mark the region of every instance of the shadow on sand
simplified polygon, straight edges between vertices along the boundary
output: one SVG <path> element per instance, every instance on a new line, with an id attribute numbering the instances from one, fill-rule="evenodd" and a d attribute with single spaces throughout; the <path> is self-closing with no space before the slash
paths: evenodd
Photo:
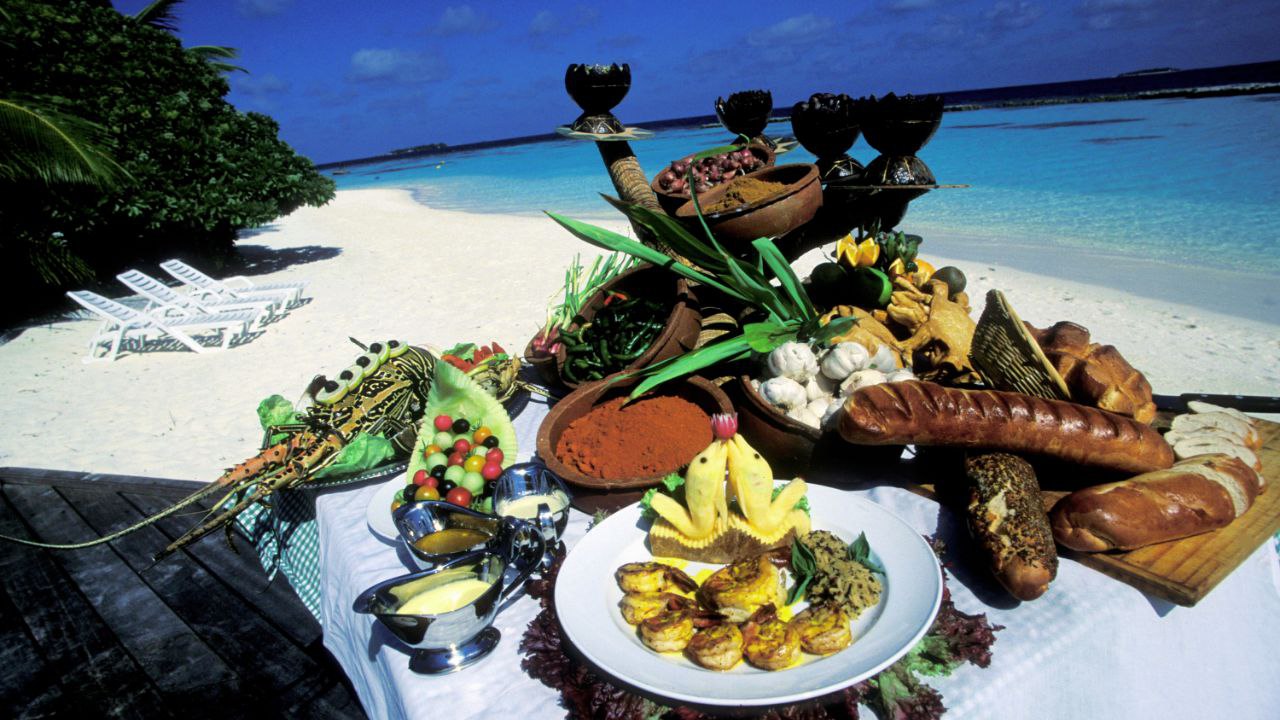
<path id="1" fill-rule="evenodd" d="M 342 253 L 341 248 L 337 247 L 312 245 L 288 248 L 273 248 L 263 245 L 238 245 L 234 254 L 219 272 L 219 276 L 236 275 L 254 276 L 274 273 L 292 266 L 332 259 Z M 261 229 L 254 234 L 267 230 Z"/>

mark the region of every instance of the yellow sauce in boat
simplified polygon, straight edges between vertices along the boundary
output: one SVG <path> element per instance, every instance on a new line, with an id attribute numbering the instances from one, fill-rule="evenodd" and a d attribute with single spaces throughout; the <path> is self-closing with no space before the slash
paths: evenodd
<path id="1" fill-rule="evenodd" d="M 487 542 L 491 536 L 487 533 L 469 528 L 450 528 L 424 536 L 413 543 L 418 550 L 425 553 L 436 554 L 445 554 L 463 551 Z"/>
<path id="2" fill-rule="evenodd" d="M 424 615 L 436 615 L 446 613 L 463 607 L 474 601 L 490 588 L 490 584 L 474 578 L 467 578 L 453 581 L 424 591 L 413 596 L 396 611 L 399 614 Z"/>
<path id="3" fill-rule="evenodd" d="M 498 512 L 502 515 L 525 519 L 533 519 L 537 517 L 539 504 L 546 504 L 552 513 L 561 512 L 568 504 L 568 498 L 560 493 L 554 493 L 523 496 L 504 504 Z"/>

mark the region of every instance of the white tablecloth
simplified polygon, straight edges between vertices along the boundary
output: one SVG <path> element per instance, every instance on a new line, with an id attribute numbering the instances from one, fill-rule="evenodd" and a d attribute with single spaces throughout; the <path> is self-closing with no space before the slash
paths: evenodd
<path id="1" fill-rule="evenodd" d="M 1269 541 L 1194 608 L 1183 608 L 1158 600 L 1067 559 L 1061 562 L 1058 577 L 1044 598 L 1017 605 L 985 576 L 962 565 L 948 578 L 954 601 L 963 612 L 985 612 L 993 623 L 1004 625 L 993 648 L 993 662 L 986 670 L 965 664 L 949 678 L 928 678 L 927 682 L 942 693 L 949 718 L 1161 718 L 1275 719 L 1280 716 L 1280 575 L 1275 549 Z M 488 717 L 563 718 L 557 694 L 520 670 L 519 641 L 538 604 L 524 595 L 496 619 L 503 640 L 492 654 L 469 669 L 445 676 L 423 677 L 409 671 L 407 650 L 370 616 L 352 613 L 354 597 L 375 583 L 410 571 L 396 548 L 378 539 L 366 527 L 365 512 L 377 485 L 321 494 L 316 505 L 321 543 L 323 640 L 348 674 L 371 719 Z M 852 491 L 883 505 L 924 534 L 939 532 L 940 506 L 896 487 Z M 516 419 L 522 461 L 532 455 L 536 430 L 547 408 L 535 399 Z M 953 549 L 963 546 L 955 516 L 941 510 L 941 535 Z M 585 533 L 589 518 L 575 510 L 564 539 L 570 548 Z"/>

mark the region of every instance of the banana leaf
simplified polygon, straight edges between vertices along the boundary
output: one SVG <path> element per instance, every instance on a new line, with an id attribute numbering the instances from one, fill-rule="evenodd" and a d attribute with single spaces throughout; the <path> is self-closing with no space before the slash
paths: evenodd
<path id="1" fill-rule="evenodd" d="M 629 394 L 633 399 L 665 382 L 690 374 L 719 363 L 743 359 L 751 355 L 752 349 L 747 338 L 741 334 L 652 365 L 639 372 L 618 378 L 640 375 L 645 378 Z"/>
<path id="2" fill-rule="evenodd" d="M 801 316 L 800 320 L 807 320 L 817 316 L 816 310 L 803 287 L 801 281 L 783 255 L 770 238 L 759 238 L 752 243 L 763 261 L 779 281 Z"/>

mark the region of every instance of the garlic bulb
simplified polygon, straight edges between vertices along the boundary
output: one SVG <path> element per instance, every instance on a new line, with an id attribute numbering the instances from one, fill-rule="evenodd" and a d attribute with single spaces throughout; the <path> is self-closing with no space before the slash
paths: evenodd
<path id="1" fill-rule="evenodd" d="M 882 344 L 876 352 L 864 366 L 864 368 L 876 369 L 882 372 L 891 372 L 899 367 L 895 356 L 892 350 L 886 345 Z"/>
<path id="2" fill-rule="evenodd" d="M 843 408 L 844 403 L 839 400 L 835 400 L 829 404 L 826 410 L 821 416 L 821 425 L 825 427 L 830 423 L 832 418 Z"/>
<path id="3" fill-rule="evenodd" d="M 759 391 L 766 401 L 773 405 L 789 410 L 793 408 L 803 408 L 808 401 L 804 386 L 789 377 L 776 377 L 764 381 L 760 384 Z"/>
<path id="4" fill-rule="evenodd" d="M 816 356 L 807 344 L 793 341 L 785 343 L 771 351 L 767 358 L 767 367 L 771 376 L 789 378 L 803 384 L 818 373 L 818 364 Z"/>
<path id="5" fill-rule="evenodd" d="M 909 368 L 903 368 L 894 371 L 887 374 L 886 378 L 886 382 L 896 382 L 914 380 L 917 378 Z"/>
<path id="6" fill-rule="evenodd" d="M 829 406 L 835 401 L 830 397 L 822 397 L 810 401 L 806 406 L 806 409 L 813 413 L 816 417 L 821 418 L 825 415 Z"/>
<path id="7" fill-rule="evenodd" d="M 817 374 L 804 385 L 807 398 L 810 402 L 823 397 L 830 399 L 838 389 L 838 382 L 831 379 L 822 374 Z"/>
<path id="8" fill-rule="evenodd" d="M 860 388 L 883 383 L 886 381 L 886 375 L 879 370 L 873 369 L 864 369 L 851 374 L 840 386 L 840 394 L 846 396 Z"/>
<path id="9" fill-rule="evenodd" d="M 872 357 L 867 349 L 858 343 L 850 342 L 840 342 L 825 353 L 821 361 L 821 373 L 828 378 L 837 382 L 842 381 L 854 372 L 866 368 Z"/>
<path id="10" fill-rule="evenodd" d="M 792 409 L 787 412 L 787 417 L 798 421 L 814 428 L 820 428 L 820 418 L 812 412 L 806 407 L 801 407 Z"/>

